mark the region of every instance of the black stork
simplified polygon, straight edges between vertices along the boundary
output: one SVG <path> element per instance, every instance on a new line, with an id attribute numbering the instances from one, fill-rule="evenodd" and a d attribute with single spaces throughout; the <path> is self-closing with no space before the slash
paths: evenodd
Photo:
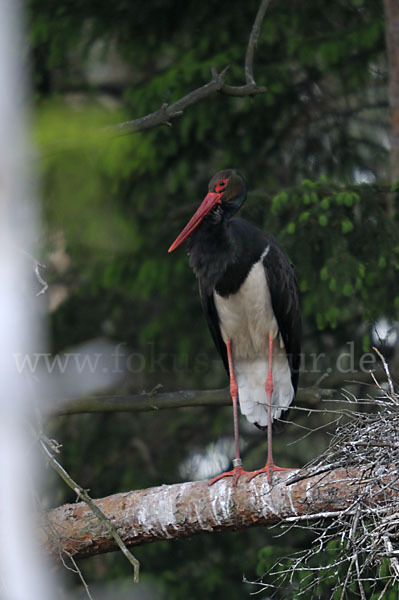
<path id="1" fill-rule="evenodd" d="M 216 173 L 209 182 L 208 193 L 191 219 L 169 249 L 170 253 L 188 238 L 190 263 L 198 279 L 202 306 L 216 347 L 222 358 L 230 379 L 230 391 L 233 403 L 235 446 L 236 457 L 233 461 L 233 469 L 213 479 L 210 485 L 221 478 L 232 476 L 234 485 L 244 472 L 240 456 L 237 400 L 241 410 L 249 421 L 261 429 L 267 429 L 267 461 L 265 467 L 249 474 L 248 481 L 260 473 L 266 473 L 270 484 L 274 471 L 287 470 L 274 465 L 272 451 L 272 423 L 287 411 L 295 396 L 298 378 L 301 326 L 297 283 L 293 268 L 285 254 L 273 237 L 243 219 L 233 216 L 246 200 L 247 186 L 239 170 L 229 169 Z"/>

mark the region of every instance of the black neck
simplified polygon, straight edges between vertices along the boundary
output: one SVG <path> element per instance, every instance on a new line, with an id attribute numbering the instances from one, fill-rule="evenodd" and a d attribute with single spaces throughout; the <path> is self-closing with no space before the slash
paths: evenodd
<path id="1" fill-rule="evenodd" d="M 259 258 L 266 245 L 264 234 L 250 224 L 240 218 L 229 219 L 222 215 L 218 219 L 216 215 L 208 215 L 198 229 L 189 237 L 189 246 L 190 264 L 200 281 L 201 287 L 207 294 L 211 294 L 215 289 L 221 296 L 227 296 L 238 291 L 253 265 Z"/>
<path id="2" fill-rule="evenodd" d="M 229 220 L 226 219 L 222 213 L 207 216 L 198 228 L 189 238 L 188 245 L 190 260 L 190 264 L 194 271 L 197 277 L 201 282 L 201 286 L 210 294 L 216 286 L 218 281 L 223 275 L 230 264 L 234 262 L 235 256 L 234 246 L 231 237 L 228 233 Z"/>

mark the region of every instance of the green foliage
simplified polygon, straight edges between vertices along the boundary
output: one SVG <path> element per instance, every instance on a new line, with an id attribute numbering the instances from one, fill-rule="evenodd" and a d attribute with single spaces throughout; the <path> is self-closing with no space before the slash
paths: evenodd
<path id="1" fill-rule="evenodd" d="M 307 180 L 302 182 L 303 191 L 297 188 L 279 193 L 272 200 L 271 218 L 265 219 L 271 230 L 280 231 L 279 239 L 296 265 L 298 277 L 303 294 L 302 305 L 305 318 L 315 319 L 318 328 L 335 327 L 361 319 L 371 319 L 381 314 L 394 317 L 397 298 L 396 274 L 399 268 L 399 248 L 393 243 L 399 238 L 399 226 L 385 211 L 386 191 L 375 186 L 363 185 L 345 189 Z M 385 294 L 387 287 L 394 290 L 393 296 Z"/>

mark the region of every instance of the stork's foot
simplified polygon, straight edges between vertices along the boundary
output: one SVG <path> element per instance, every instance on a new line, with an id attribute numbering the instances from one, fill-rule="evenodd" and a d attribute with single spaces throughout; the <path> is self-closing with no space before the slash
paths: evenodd
<path id="1" fill-rule="evenodd" d="M 225 472 L 211 480 L 208 484 L 209 487 L 221 479 L 227 477 L 233 477 L 233 486 L 237 485 L 238 480 L 241 476 L 249 473 L 242 468 L 241 460 L 235 458 L 233 461 L 234 468 L 230 471 Z"/>
<path id="2" fill-rule="evenodd" d="M 247 480 L 247 484 L 249 482 L 255 477 L 260 474 L 265 473 L 267 474 L 268 483 L 270 484 L 272 481 L 273 473 L 277 471 L 295 471 L 298 469 L 290 468 L 285 468 L 276 466 L 274 463 L 266 463 L 265 467 L 262 468 L 251 473 Z"/>

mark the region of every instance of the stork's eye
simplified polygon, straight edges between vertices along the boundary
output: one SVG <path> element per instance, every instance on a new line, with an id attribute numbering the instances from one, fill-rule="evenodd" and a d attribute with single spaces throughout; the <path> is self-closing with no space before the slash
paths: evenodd
<path id="1" fill-rule="evenodd" d="M 221 181 L 220 179 L 216 185 L 216 192 L 220 192 L 226 185 L 227 183 L 227 179 L 222 179 Z"/>

